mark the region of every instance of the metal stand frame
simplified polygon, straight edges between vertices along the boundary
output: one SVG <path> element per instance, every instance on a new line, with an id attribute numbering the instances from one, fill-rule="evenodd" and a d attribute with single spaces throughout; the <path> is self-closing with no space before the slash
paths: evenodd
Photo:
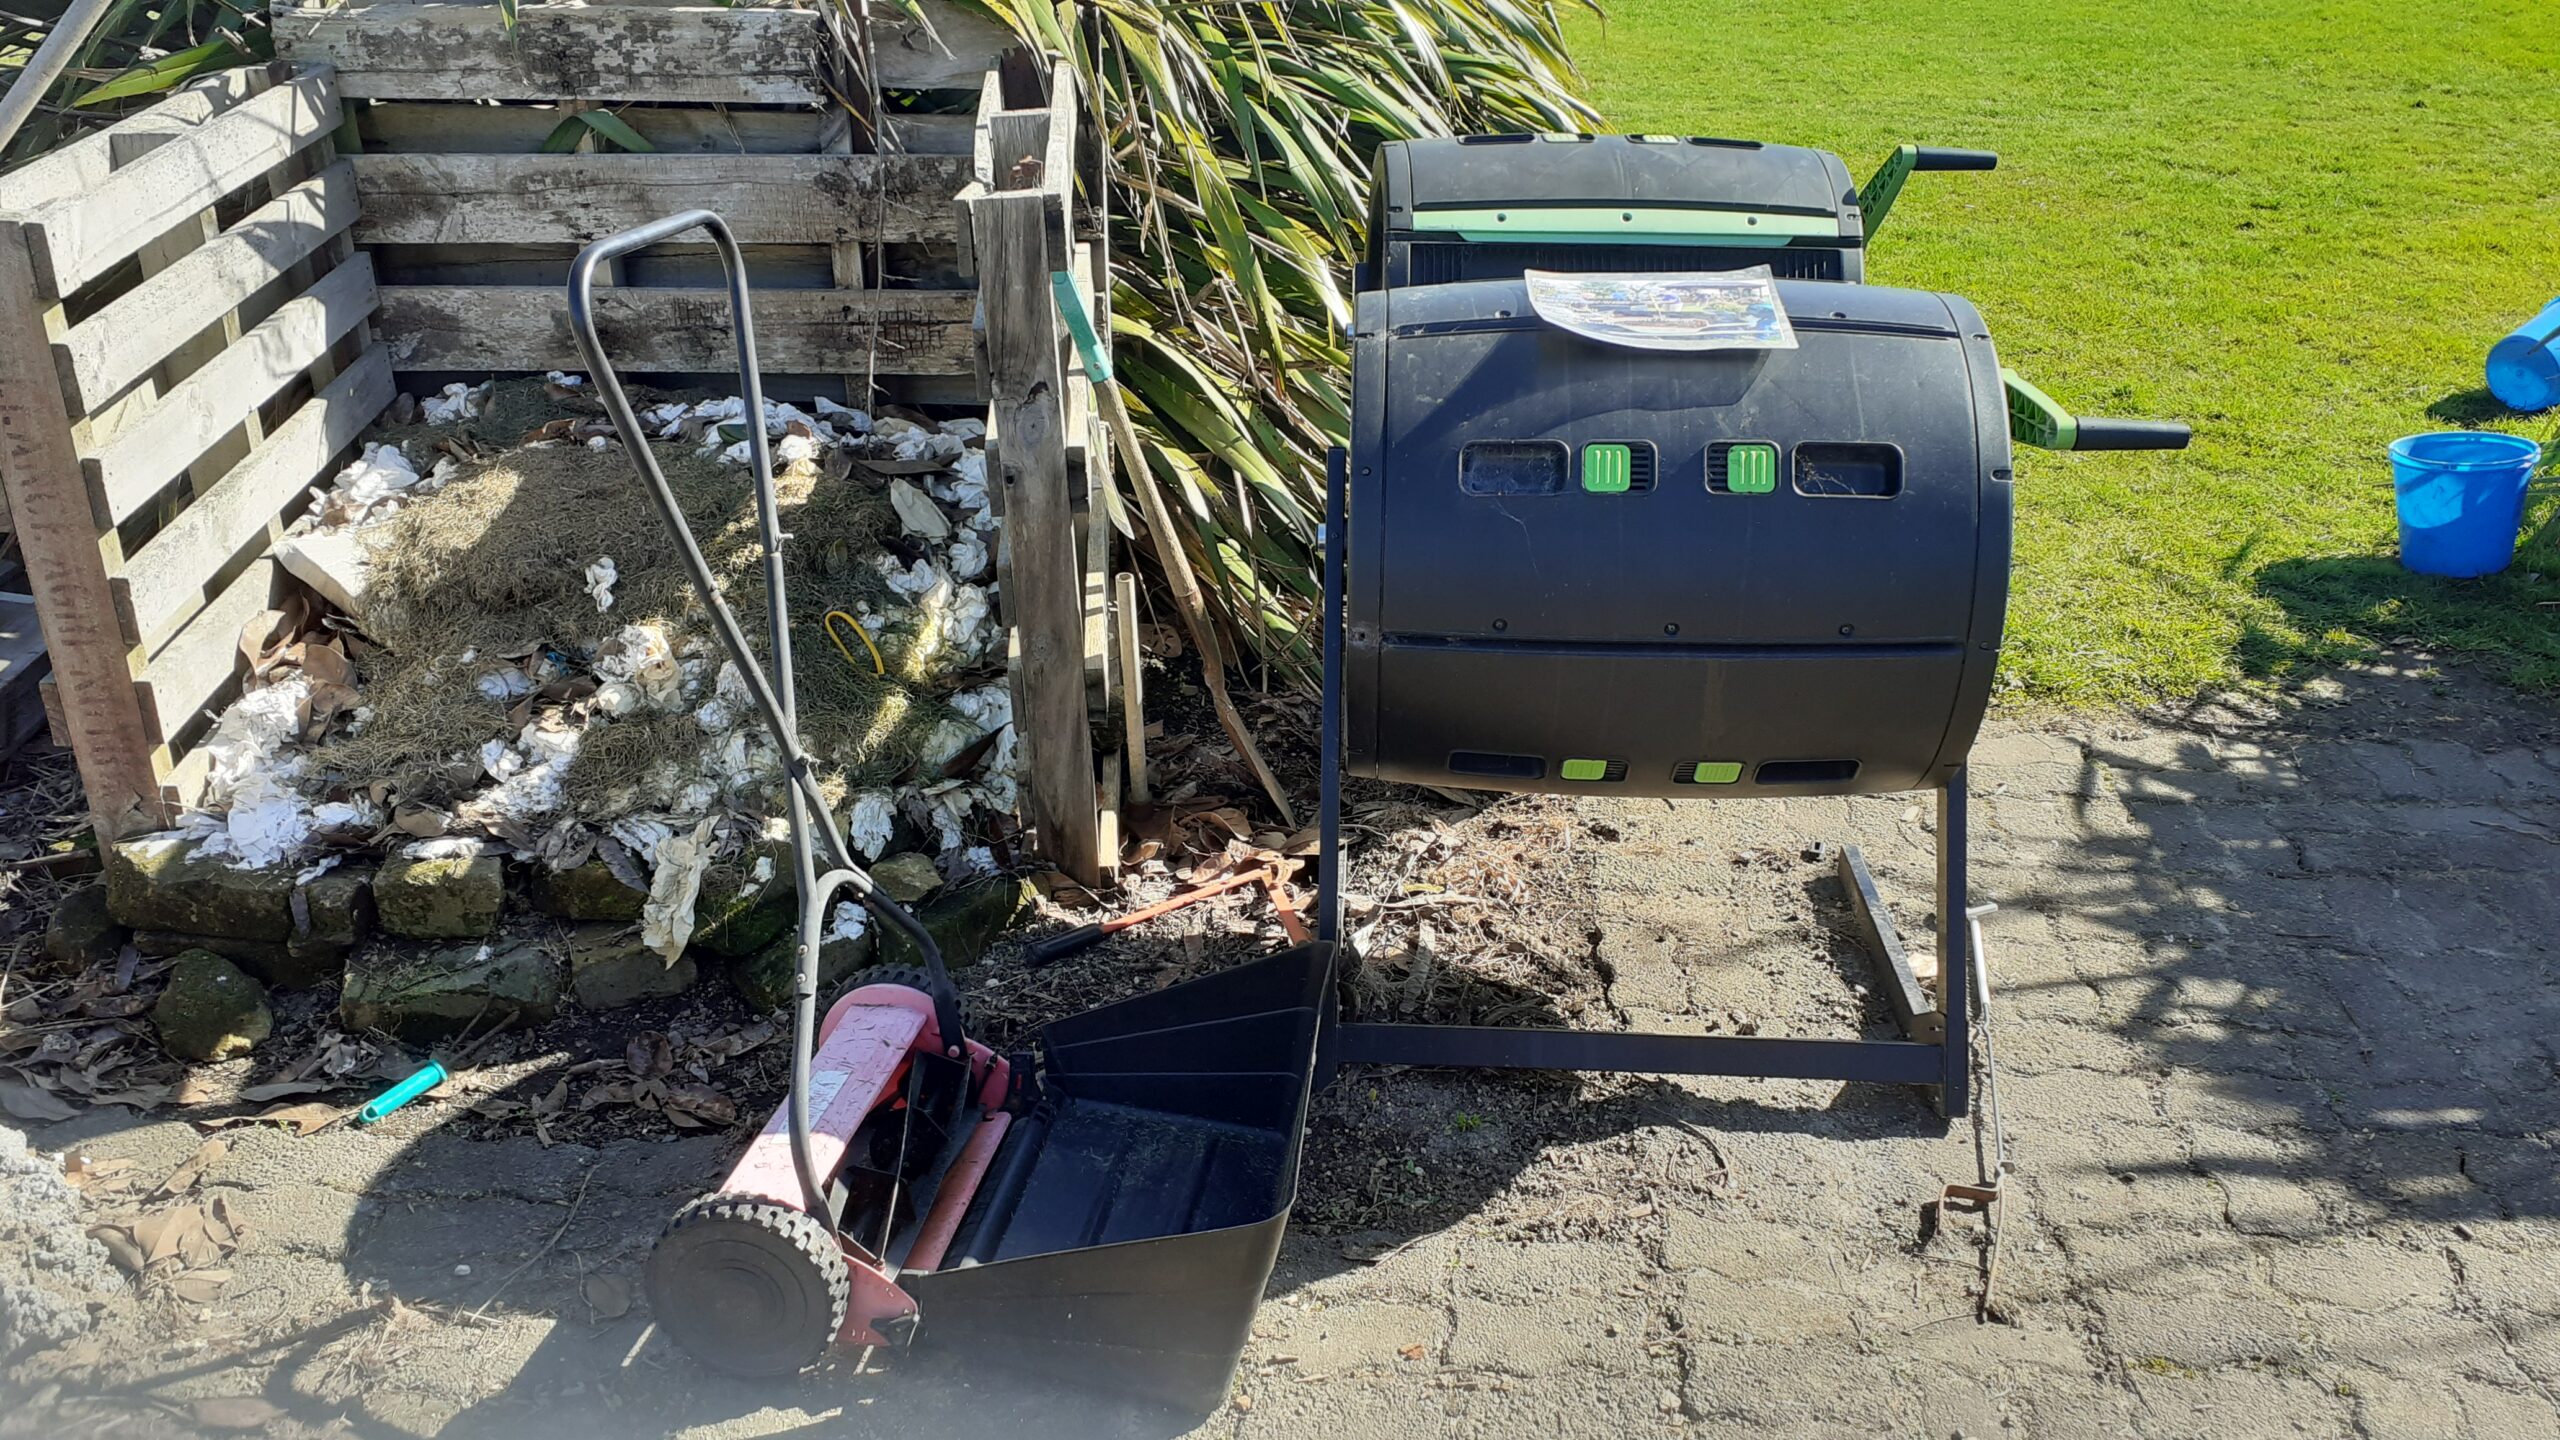
<path id="1" fill-rule="evenodd" d="M 1960 1119 L 1969 1111 L 1972 950 L 1967 912 L 1967 788 L 1961 766 L 1938 790 L 1936 894 L 1940 976 L 1935 1004 L 1918 983 L 1863 858 L 1854 846 L 1843 847 L 1838 866 L 1882 985 L 1907 1038 L 1882 1040 L 1633 1033 L 1347 1021 L 1341 1017 L 1338 984 L 1328 985 L 1317 1054 L 1316 1085 L 1328 1084 L 1342 1065 L 1363 1063 L 1839 1080 L 1913 1084 L 1934 1089 L 1942 1115 Z M 1341 813 L 1347 462 L 1338 449 L 1329 464 L 1325 533 L 1324 702 L 1321 723 L 1319 940 L 1332 944 L 1337 980 L 1343 949 Z"/>

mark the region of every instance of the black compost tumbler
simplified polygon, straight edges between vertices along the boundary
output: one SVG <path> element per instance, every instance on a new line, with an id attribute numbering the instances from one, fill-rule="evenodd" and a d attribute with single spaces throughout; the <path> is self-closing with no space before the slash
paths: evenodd
<path id="1" fill-rule="evenodd" d="M 1961 297 L 1863 285 L 1867 244 L 1912 169 L 1992 169 L 1989 152 L 1903 146 L 1863 189 L 1828 151 L 1712 138 L 1551 135 L 1400 142 L 1383 147 L 1355 322 L 1353 422 L 1343 508 L 1342 759 L 1349 772 L 1397 781 L 1491 789 L 1696 798 L 1908 791 L 1942 786 L 1958 773 L 1986 710 L 2003 631 L 2012 527 L 2012 439 L 2078 449 L 2182 447 L 2185 426 L 2073 418 L 2001 367 L 1982 316 Z M 1770 266 L 1795 349 L 1655 350 L 1590 340 L 1538 318 L 1520 276 L 1526 270 L 1653 273 Z"/>
<path id="2" fill-rule="evenodd" d="M 2001 365 L 1984 318 L 1959 296 L 1866 285 L 1873 239 L 1907 178 L 1919 171 L 1994 169 L 1990 153 L 1902 145 L 1863 187 L 1826 151 L 1718 139 L 1549 135 L 1402 142 L 1384 147 L 1355 310 L 1350 444 L 1332 457 L 1328 501 L 1322 940 L 1342 940 L 1341 776 L 1490 790 L 1695 799 L 1936 792 L 1935 985 L 1917 977 L 1855 845 L 1839 848 L 1841 879 L 1901 1033 L 1896 1038 L 1654 1034 L 1430 1025 L 1332 1017 L 1319 1041 L 1318 1082 L 1345 1064 L 1384 1063 L 1836 1079 L 1921 1085 L 1951 1118 L 1969 1107 L 1974 956 L 1968 925 L 1965 763 L 1993 691 L 2009 585 L 2016 443 L 2062 450 L 2183 448 L 2185 425 L 2076 417 Z M 1793 348 L 1675 348 L 1696 338 L 1646 332 L 1660 276 L 1762 269 Z M 1628 323 L 1553 324 L 1532 304 L 1532 271 L 1600 276 Z"/>
<path id="3" fill-rule="evenodd" d="M 1860 286 L 1783 281 L 1777 288 L 1800 341 L 1797 350 L 1656 352 L 1594 342 L 1541 321 L 1516 279 L 1373 291 L 1360 297 L 1348 507 L 1345 752 L 1352 772 L 1390 780 L 1482 788 L 1682 797 L 1904 791 L 1939 785 L 1962 763 L 1985 710 L 2000 644 L 2010 553 L 2012 460 L 1999 367 L 1977 311 L 1958 297 Z"/>

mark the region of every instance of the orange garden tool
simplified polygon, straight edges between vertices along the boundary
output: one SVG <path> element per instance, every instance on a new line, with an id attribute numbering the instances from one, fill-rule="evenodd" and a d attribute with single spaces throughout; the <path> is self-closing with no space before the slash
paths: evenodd
<path id="1" fill-rule="evenodd" d="M 1239 871 L 1130 912 L 1033 942 L 1024 950 L 1025 963 L 1034 966 L 1047 965 L 1096 943 L 1106 936 L 1187 907 L 1220 894 L 1258 882 L 1271 886 L 1277 904 L 1279 878 L 1273 866 L 1265 865 Z M 1281 904 L 1283 915 L 1293 918 L 1293 906 Z"/>

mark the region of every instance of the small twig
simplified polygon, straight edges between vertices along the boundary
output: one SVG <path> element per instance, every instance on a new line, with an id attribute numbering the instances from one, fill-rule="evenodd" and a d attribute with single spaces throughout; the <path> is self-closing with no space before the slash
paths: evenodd
<path id="1" fill-rule="evenodd" d="M 16 860 L 0 861 L 0 874 L 47 868 L 79 862 L 84 862 L 94 865 L 102 863 L 96 850 L 75 849 L 67 851 L 48 853 Z"/>
<path id="2" fill-rule="evenodd" d="M 579 1212 L 596 1168 L 592 1163 L 582 1176 L 581 1184 L 563 1221 L 539 1250 L 509 1273 L 480 1305 L 465 1318 L 475 1324 L 482 1319 L 486 1311 L 514 1280 L 554 1251 Z"/>

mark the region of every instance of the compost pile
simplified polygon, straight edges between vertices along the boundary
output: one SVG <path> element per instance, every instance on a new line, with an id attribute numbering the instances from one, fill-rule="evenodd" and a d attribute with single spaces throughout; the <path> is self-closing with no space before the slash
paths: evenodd
<path id="1" fill-rule="evenodd" d="M 577 376 L 463 388 L 410 405 L 335 480 L 277 555 L 337 608 L 256 657 L 252 688 L 216 722 L 206 805 L 187 825 L 208 850 L 242 865 L 320 864 L 347 850 L 394 849 L 425 856 L 499 852 L 565 870 L 597 857 L 654 900 L 643 937 L 672 956 L 690 933 L 692 899 L 710 873 L 758 888 L 773 878 L 772 840 L 785 835 L 780 757 L 617 438 Z M 762 418 L 777 468 L 801 733 L 829 802 L 864 855 L 922 847 L 950 877 L 989 870 L 1015 797 L 1011 708 L 992 596 L 994 532 L 980 422 L 864 412 L 819 401 L 810 412 L 768 401 Z M 763 556 L 741 399 L 649 403 L 641 420 L 731 608 L 765 660 Z M 848 901 L 837 924 L 857 934 L 863 913 Z"/>

